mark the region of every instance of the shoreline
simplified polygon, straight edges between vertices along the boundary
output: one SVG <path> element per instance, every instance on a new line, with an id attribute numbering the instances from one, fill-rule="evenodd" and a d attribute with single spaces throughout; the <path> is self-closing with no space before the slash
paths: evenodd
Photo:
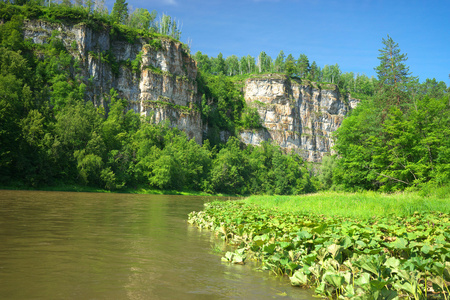
<path id="1" fill-rule="evenodd" d="M 36 188 L 29 187 L 23 186 L 4 185 L 0 185 L 0 190 L 33 191 L 56 192 L 78 192 L 101 193 L 124 194 L 137 194 L 160 195 L 173 195 L 196 196 L 221 197 L 244 197 L 240 195 L 218 194 L 209 194 L 204 192 L 194 191 L 161 190 L 144 187 L 130 188 L 122 189 L 113 191 L 104 189 L 83 186 L 75 184 L 66 184 L 64 185 L 52 186 L 48 186 Z"/>
<path id="2" fill-rule="evenodd" d="M 304 209 L 319 200 L 292 196 L 297 203 L 297 209 L 293 209 L 293 205 L 284 206 L 279 202 L 286 202 L 287 197 L 259 197 L 255 196 L 241 201 L 215 202 L 207 203 L 202 211 L 189 213 L 188 222 L 199 228 L 209 229 L 215 235 L 236 248 L 223 254 L 222 261 L 233 264 L 245 264 L 245 260 L 255 260 L 262 264 L 260 268 L 281 276 L 289 276 L 291 285 L 311 289 L 320 297 L 335 298 L 343 297 L 346 299 L 356 297 L 363 299 L 368 297 L 393 299 L 397 297 L 440 299 L 448 294 L 450 286 L 450 254 L 447 249 L 450 244 L 450 213 L 447 205 L 431 207 L 421 206 L 423 210 L 416 211 L 406 210 L 395 210 L 395 205 L 376 216 L 364 214 L 341 214 L 338 207 L 330 208 L 326 215 Z M 340 203 L 349 202 L 356 213 L 359 209 L 353 202 L 352 196 L 362 197 L 363 193 L 349 196 Z M 421 197 L 416 193 L 411 201 L 422 205 Z M 383 195 L 368 194 L 375 197 L 368 202 L 377 202 Z M 381 200 L 381 207 L 389 203 Z M 447 212 L 438 212 L 442 206 Z M 337 194 L 328 193 L 331 198 Z M 333 205 L 338 206 L 339 200 Z"/>

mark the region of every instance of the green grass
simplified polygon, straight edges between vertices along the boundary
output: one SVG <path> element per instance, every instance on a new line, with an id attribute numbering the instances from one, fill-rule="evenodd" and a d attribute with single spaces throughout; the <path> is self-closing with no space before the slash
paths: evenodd
<path id="1" fill-rule="evenodd" d="M 19 183 L 18 184 L 4 185 L 0 185 L 0 190 L 27 190 L 50 191 L 59 191 L 78 192 L 107 193 L 111 193 L 111 191 L 103 189 L 75 184 L 60 184 L 52 186 L 47 186 L 33 187 Z"/>
<path id="2" fill-rule="evenodd" d="M 322 192 L 321 193 L 299 196 L 252 196 L 244 200 L 249 203 L 256 204 L 264 208 L 275 208 L 283 211 L 304 212 L 328 216 L 339 216 L 364 219 L 370 218 L 376 216 L 378 217 L 391 215 L 402 216 L 413 214 L 415 212 L 427 212 L 436 211 L 446 213 L 450 213 L 450 195 L 443 198 L 439 198 L 434 196 L 424 197 L 416 192 L 393 194 L 382 194 L 373 192 L 355 193 Z"/>
<path id="3" fill-rule="evenodd" d="M 56 191 L 79 192 L 106 193 L 117 193 L 140 194 L 170 195 L 202 196 L 232 197 L 236 197 L 236 195 L 222 194 L 211 194 L 200 191 L 188 191 L 166 190 L 162 190 L 151 188 L 147 186 L 141 186 L 134 188 L 125 188 L 118 190 L 111 191 L 109 190 L 81 185 L 77 184 L 70 184 L 66 183 L 49 186 L 31 187 L 20 183 L 8 185 L 0 185 L 0 190 L 26 190 L 49 191 Z"/>

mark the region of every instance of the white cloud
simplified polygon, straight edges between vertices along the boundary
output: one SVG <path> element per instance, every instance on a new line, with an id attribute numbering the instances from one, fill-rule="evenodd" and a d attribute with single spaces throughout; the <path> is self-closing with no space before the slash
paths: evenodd
<path id="1" fill-rule="evenodd" d="M 164 4 L 171 5 L 177 5 L 179 4 L 175 1 L 177 0 L 164 0 L 162 1 Z"/>

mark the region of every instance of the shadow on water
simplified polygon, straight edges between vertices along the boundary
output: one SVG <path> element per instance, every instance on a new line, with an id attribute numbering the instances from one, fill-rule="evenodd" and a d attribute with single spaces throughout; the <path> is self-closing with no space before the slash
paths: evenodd
<path id="1" fill-rule="evenodd" d="M 202 210 L 204 202 L 211 198 L 195 196 L 139 195 L 53 192 L 0 191 L 0 299 L 277 299 L 312 299 L 311 292 L 291 287 L 287 279 L 273 276 L 266 272 L 258 272 L 250 265 L 241 266 L 221 263 L 219 254 L 213 252 L 212 247 L 217 242 L 210 232 L 199 230 L 186 222 L 188 212 Z"/>

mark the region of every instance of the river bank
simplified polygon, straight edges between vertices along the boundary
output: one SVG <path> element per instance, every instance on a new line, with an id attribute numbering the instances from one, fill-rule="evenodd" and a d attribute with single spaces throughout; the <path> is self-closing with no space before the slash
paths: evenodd
<path id="1" fill-rule="evenodd" d="M 86 186 L 78 184 L 73 184 L 63 183 L 60 184 L 49 186 L 32 187 L 25 185 L 21 184 L 13 185 L 0 185 L 0 190 L 16 190 L 39 191 L 73 192 L 107 193 L 141 194 L 158 195 L 173 195 L 196 196 L 206 196 L 229 197 L 239 197 L 239 195 L 219 194 L 210 194 L 205 192 L 197 191 L 190 191 L 182 190 L 184 191 L 172 190 L 162 190 L 153 188 L 149 188 L 148 186 L 129 187 L 121 189 L 115 190 L 110 190 Z"/>
<path id="2" fill-rule="evenodd" d="M 207 203 L 203 211 L 189 213 L 189 222 L 201 228 L 211 229 L 214 233 L 236 247 L 235 251 L 225 253 L 223 260 L 242 265 L 247 259 L 260 261 L 263 268 L 278 275 L 289 276 L 292 285 L 315 289 L 315 293 L 321 296 L 337 298 L 368 299 L 424 298 L 448 299 L 450 279 L 450 197 L 423 197 L 416 193 L 388 195 L 373 193 L 324 193 L 304 196 L 253 196 L 244 200 Z"/>

